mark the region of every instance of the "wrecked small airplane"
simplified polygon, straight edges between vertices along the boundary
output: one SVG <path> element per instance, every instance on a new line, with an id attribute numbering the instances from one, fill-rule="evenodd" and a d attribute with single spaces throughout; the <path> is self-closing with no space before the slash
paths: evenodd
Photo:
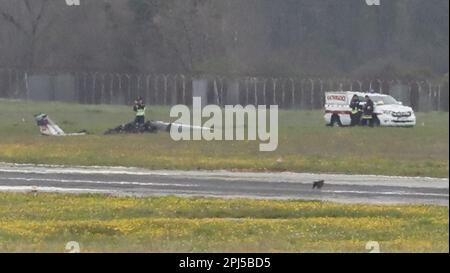
<path id="1" fill-rule="evenodd" d="M 184 128 L 190 130 L 212 130 L 209 128 L 181 124 L 179 123 L 169 123 L 161 121 L 148 121 L 143 124 L 138 124 L 133 121 L 126 124 L 124 124 L 112 129 L 108 129 L 104 134 L 106 135 L 117 134 L 131 134 L 150 133 L 165 132 L 169 133 L 172 129 L 180 131 Z"/>
<path id="2" fill-rule="evenodd" d="M 148 121 L 143 124 L 138 124 L 134 122 L 130 122 L 126 124 L 124 124 L 112 129 L 108 129 L 105 133 L 105 135 L 116 134 L 128 134 L 151 133 L 156 133 L 159 131 L 169 132 L 171 127 L 171 124 L 157 121 L 157 122 L 152 121 Z"/>
<path id="3" fill-rule="evenodd" d="M 40 114 L 35 115 L 35 120 L 39 128 L 42 135 L 49 136 L 80 136 L 85 135 L 88 133 L 84 130 L 83 130 L 77 133 L 66 133 L 54 122 L 49 118 L 47 114 L 42 113 L 38 113 Z"/>
<path id="4" fill-rule="evenodd" d="M 206 128 L 181 124 L 177 123 L 168 123 L 160 121 L 148 121 L 143 124 L 138 124 L 133 121 L 126 124 L 124 124 L 112 129 L 108 129 L 104 134 L 106 135 L 117 134 L 133 134 L 150 133 L 165 132 L 169 133 L 173 127 L 176 130 L 180 131 L 184 128 L 191 129 L 206 130 L 210 130 L 210 128 Z M 42 135 L 49 136 L 80 136 L 87 135 L 87 131 L 83 130 L 77 133 L 65 133 L 54 121 L 49 118 L 47 114 L 39 113 L 34 116 L 36 123 L 39 128 Z"/>

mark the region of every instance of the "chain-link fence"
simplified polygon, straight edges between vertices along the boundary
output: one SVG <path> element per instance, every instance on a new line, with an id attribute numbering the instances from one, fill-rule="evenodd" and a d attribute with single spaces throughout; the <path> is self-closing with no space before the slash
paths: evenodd
<path id="1" fill-rule="evenodd" d="M 230 104 L 243 104 L 265 105 L 276 104 L 283 108 L 306 109 L 322 109 L 324 104 L 324 93 L 328 91 L 370 91 L 392 95 L 406 105 L 410 105 L 417 111 L 449 111 L 449 90 L 448 83 L 441 83 L 427 80 L 421 81 L 382 80 L 376 79 L 330 79 L 287 77 L 255 77 L 239 76 L 233 77 L 202 75 L 197 76 L 177 74 L 138 74 L 116 73 L 87 72 L 29 73 L 15 69 L 0 69 L 0 97 L 20 99 L 76 102 L 84 104 L 131 104 L 137 96 L 142 96 L 148 104 L 158 105 L 191 104 L 193 95 L 202 97 L 205 103 L 212 103 L 221 105 Z"/>

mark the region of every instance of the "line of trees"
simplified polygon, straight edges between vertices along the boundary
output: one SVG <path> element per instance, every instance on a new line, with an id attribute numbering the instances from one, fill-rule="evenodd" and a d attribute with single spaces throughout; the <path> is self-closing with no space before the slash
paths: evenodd
<path id="1" fill-rule="evenodd" d="M 361 0 L 123 0 L 107 0 L 85 1 L 75 8 L 57 0 L 0 0 L 0 67 L 20 67 L 29 70 L 114 71 L 134 73 L 195 73 L 282 76 L 286 75 L 374 77 L 381 78 L 413 78 L 448 77 L 449 41 L 449 0 L 400 0 L 382 1 L 380 6 L 368 6 Z"/>

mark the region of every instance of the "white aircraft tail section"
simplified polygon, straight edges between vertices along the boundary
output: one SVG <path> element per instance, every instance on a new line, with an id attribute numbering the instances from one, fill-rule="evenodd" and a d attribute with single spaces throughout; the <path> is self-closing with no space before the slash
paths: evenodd
<path id="1" fill-rule="evenodd" d="M 42 135 L 49 136 L 75 136 L 86 135 L 86 133 L 85 132 L 77 133 L 72 133 L 68 134 L 63 131 L 58 125 L 49 118 L 47 114 L 37 114 L 39 115 L 35 115 L 35 119 Z"/>

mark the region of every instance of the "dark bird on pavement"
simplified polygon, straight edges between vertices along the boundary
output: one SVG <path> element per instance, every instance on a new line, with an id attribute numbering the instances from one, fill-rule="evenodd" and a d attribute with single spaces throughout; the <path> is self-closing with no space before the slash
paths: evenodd
<path id="1" fill-rule="evenodd" d="M 320 189 L 318 190 L 322 189 L 323 185 L 324 186 L 325 181 L 323 180 L 320 180 L 313 182 L 313 189 Z"/>

